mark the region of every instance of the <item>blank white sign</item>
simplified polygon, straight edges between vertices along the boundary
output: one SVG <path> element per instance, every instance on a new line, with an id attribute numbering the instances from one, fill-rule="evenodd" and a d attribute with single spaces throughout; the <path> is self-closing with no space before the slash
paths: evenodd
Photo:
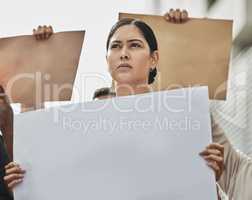
<path id="1" fill-rule="evenodd" d="M 103 200 L 200 200 L 217 200 L 214 172 L 208 168 L 204 160 L 198 155 L 211 141 L 211 130 L 208 100 L 208 91 L 206 87 L 159 92 L 133 96 L 115 98 L 108 100 L 102 100 L 78 104 L 67 105 L 48 109 L 20 114 L 15 117 L 15 160 L 27 171 L 23 183 L 16 188 L 15 195 L 15 200 L 53 200 L 57 199 L 64 200 L 74 199 Z"/>

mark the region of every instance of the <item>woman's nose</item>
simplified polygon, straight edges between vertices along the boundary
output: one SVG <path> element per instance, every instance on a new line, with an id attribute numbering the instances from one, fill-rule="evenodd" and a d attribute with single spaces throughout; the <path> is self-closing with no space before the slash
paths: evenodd
<path id="1" fill-rule="evenodd" d="M 128 60 L 129 58 L 129 56 L 127 55 L 121 55 L 120 58 L 122 60 Z"/>
<path id="2" fill-rule="evenodd" d="M 123 49 L 122 47 L 120 59 L 123 60 L 128 60 L 130 58 L 128 50 L 124 47 Z"/>

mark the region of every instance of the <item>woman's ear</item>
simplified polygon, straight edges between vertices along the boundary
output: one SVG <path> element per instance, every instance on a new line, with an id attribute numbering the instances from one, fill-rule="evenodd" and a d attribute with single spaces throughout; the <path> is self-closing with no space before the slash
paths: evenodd
<path id="1" fill-rule="evenodd" d="M 105 57 L 108 70 L 108 72 L 110 68 L 109 67 L 109 58 L 107 52 Z"/>
<path id="2" fill-rule="evenodd" d="M 111 73 L 111 70 L 108 63 L 108 55 L 106 53 L 105 60 L 106 58 L 107 68 L 108 72 Z M 110 73 L 110 75 L 111 75 L 111 74 Z"/>
<path id="3" fill-rule="evenodd" d="M 158 50 L 157 50 L 153 52 L 151 56 L 152 58 L 152 62 L 151 60 L 152 64 L 151 62 L 152 66 L 157 66 L 159 59 L 159 54 Z"/>

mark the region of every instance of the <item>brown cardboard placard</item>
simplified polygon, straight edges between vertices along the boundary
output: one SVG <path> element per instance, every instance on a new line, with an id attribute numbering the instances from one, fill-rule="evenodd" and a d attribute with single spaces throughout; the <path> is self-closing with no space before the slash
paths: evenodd
<path id="1" fill-rule="evenodd" d="M 12 103 L 21 103 L 24 110 L 32 110 L 42 108 L 45 101 L 55 101 L 70 100 L 71 98 L 73 86 L 76 74 L 85 33 L 84 31 L 71 31 L 69 32 L 62 32 L 53 34 L 48 40 L 41 41 L 37 41 L 34 36 L 21 36 L 5 38 L 0 38 L 0 82 L 4 87 Z"/>
<path id="2" fill-rule="evenodd" d="M 229 67 L 232 38 L 232 20 L 201 19 L 191 18 L 186 22 L 179 24 L 168 22 L 165 20 L 163 16 L 147 15 L 119 13 L 119 18 L 133 18 L 142 20 L 152 27 L 157 38 L 158 42 L 160 57 L 158 68 L 159 73 L 157 79 L 153 85 L 155 90 L 163 90 L 184 87 L 204 85 L 209 87 L 209 99 L 226 100 L 227 84 Z"/>

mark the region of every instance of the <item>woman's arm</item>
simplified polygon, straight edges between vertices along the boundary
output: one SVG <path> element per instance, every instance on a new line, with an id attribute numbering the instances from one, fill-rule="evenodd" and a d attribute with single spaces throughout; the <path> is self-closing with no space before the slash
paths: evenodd
<path id="1" fill-rule="evenodd" d="M 6 146 L 7 152 L 10 160 L 12 161 L 13 155 L 13 111 L 11 107 L 7 96 L 2 86 L 0 84 L 0 129 L 2 133 L 4 143 Z"/>

